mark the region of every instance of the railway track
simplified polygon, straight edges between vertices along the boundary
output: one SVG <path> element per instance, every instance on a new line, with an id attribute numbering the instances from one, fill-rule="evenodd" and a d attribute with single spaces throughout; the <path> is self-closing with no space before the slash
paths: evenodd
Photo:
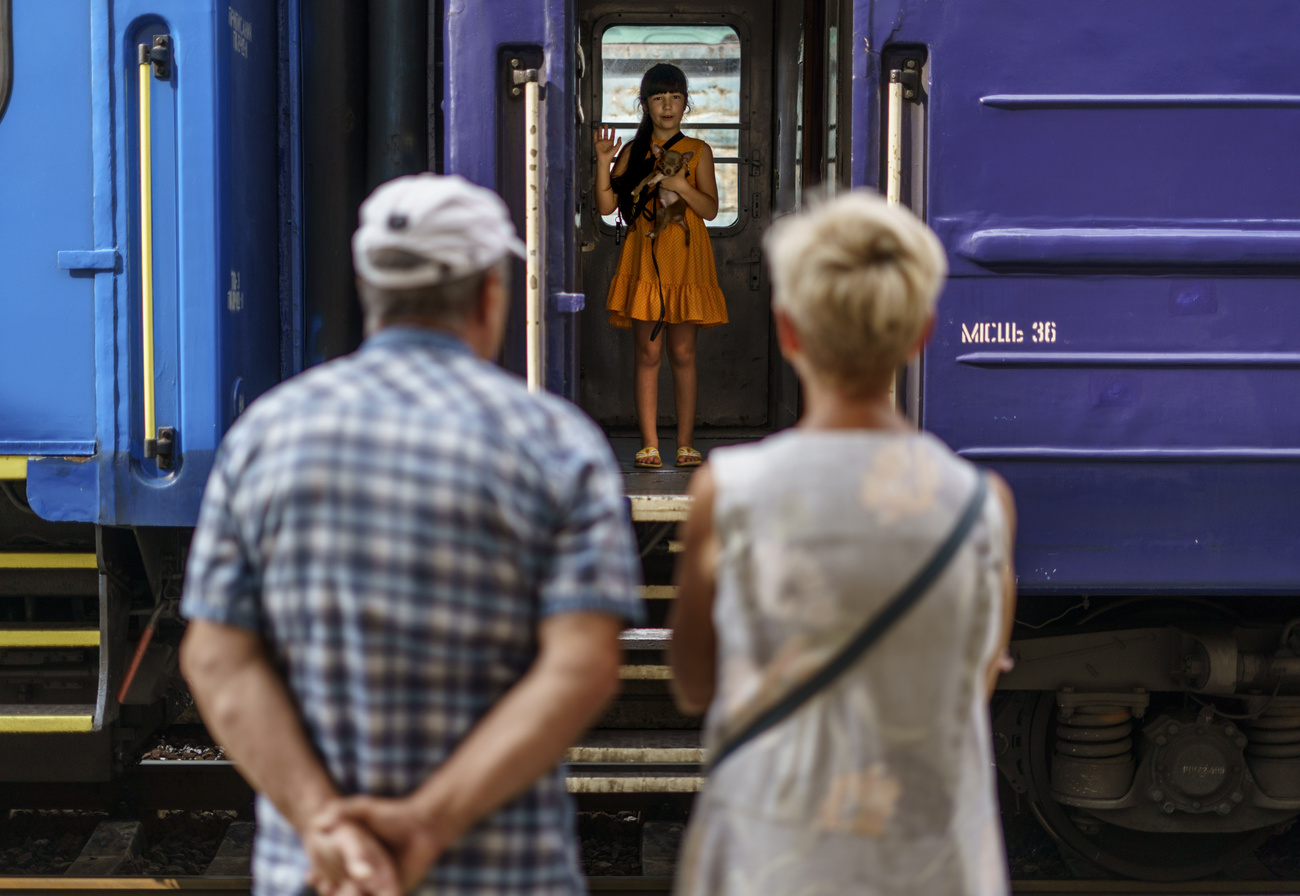
<path id="1" fill-rule="evenodd" d="M 1195 882 L 1178 884 L 1104 881 L 1016 881 L 1011 890 L 1020 896 L 1154 896 L 1294 896 L 1300 892 L 1300 881 Z M 0 892 L 60 894 L 58 896 L 80 896 L 84 894 L 169 892 L 200 896 L 239 896 L 250 893 L 251 879 L 244 877 L 212 878 L 130 878 L 0 877 Z M 633 878 L 605 877 L 588 879 L 589 892 L 609 896 L 669 896 L 672 884 L 668 878 Z"/>
<path id="2" fill-rule="evenodd" d="M 0 877 L 0 892 L 23 893 L 41 893 L 62 896 L 86 896 L 90 894 L 116 893 L 120 894 L 161 892 L 186 894 L 190 896 L 245 896 L 251 892 L 251 878 L 110 878 Z M 672 887 L 669 879 L 593 878 L 588 881 L 589 892 L 608 896 L 669 896 Z"/>

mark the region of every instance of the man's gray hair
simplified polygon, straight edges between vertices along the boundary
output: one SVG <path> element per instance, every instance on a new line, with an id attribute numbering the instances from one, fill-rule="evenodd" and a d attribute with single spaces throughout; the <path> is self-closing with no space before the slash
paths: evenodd
<path id="1" fill-rule="evenodd" d="M 358 291 L 364 313 L 367 332 L 373 332 L 383 326 L 411 319 L 426 320 L 453 326 L 463 322 L 474 308 L 487 277 L 494 272 L 500 277 L 503 287 L 508 289 L 510 256 L 506 255 L 488 267 L 454 279 L 430 285 L 404 289 L 384 289 L 359 278 L 357 282 Z M 371 260 L 374 265 L 398 270 L 417 264 L 427 264 L 425 260 L 399 249 L 383 249 L 372 252 Z"/>

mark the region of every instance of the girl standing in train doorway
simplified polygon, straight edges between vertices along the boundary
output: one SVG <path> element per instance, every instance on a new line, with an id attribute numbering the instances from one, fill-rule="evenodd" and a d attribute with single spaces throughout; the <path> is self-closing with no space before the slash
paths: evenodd
<path id="1" fill-rule="evenodd" d="M 635 343 L 635 402 L 643 446 L 634 457 L 637 468 L 662 467 L 657 429 L 658 373 L 665 341 L 672 371 L 677 427 L 676 467 L 699 466 L 702 456 L 692 445 L 697 395 L 695 352 L 698 329 L 728 322 L 705 221 L 715 219 L 719 207 L 712 152 L 707 142 L 681 134 L 680 123 L 689 106 L 686 76 L 677 66 L 660 63 L 647 70 L 640 85 L 641 122 L 632 143 L 621 153 L 612 128 L 600 128 L 597 134 L 596 208 L 604 216 L 618 209 L 629 229 L 615 276 L 606 299 L 612 325 L 633 331 Z M 661 208 L 674 209 L 671 199 L 663 201 L 670 191 L 685 203 L 681 223 L 669 222 L 656 231 L 656 216 Z M 650 186 L 641 186 L 655 172 L 658 159 L 673 160 L 673 152 L 680 153 L 681 169 Z"/>

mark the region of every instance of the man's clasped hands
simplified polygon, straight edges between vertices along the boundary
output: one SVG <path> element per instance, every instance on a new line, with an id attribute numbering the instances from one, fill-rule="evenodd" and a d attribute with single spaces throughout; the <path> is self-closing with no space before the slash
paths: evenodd
<path id="1" fill-rule="evenodd" d="M 424 879 L 429 869 L 455 835 L 439 831 L 439 827 L 413 798 L 391 799 L 367 796 L 332 799 L 315 812 L 301 834 L 311 866 L 306 882 L 322 896 L 402 896 Z"/>

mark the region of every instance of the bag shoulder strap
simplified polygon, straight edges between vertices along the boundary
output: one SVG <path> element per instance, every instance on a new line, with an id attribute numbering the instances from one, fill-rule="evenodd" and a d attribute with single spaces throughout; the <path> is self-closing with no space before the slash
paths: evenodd
<path id="1" fill-rule="evenodd" d="M 984 506 L 988 490 L 986 474 L 980 469 L 974 491 L 957 522 L 927 563 L 899 593 L 863 627 L 843 649 L 818 672 L 795 688 L 719 749 L 710 764 L 710 773 L 740 747 L 785 719 L 831 683 L 850 667 L 920 599 L 946 568 L 968 535 Z"/>
<path id="2" fill-rule="evenodd" d="M 684 134 L 679 130 L 675 135 L 665 142 L 662 146 L 665 151 L 669 149 L 684 137 Z"/>

